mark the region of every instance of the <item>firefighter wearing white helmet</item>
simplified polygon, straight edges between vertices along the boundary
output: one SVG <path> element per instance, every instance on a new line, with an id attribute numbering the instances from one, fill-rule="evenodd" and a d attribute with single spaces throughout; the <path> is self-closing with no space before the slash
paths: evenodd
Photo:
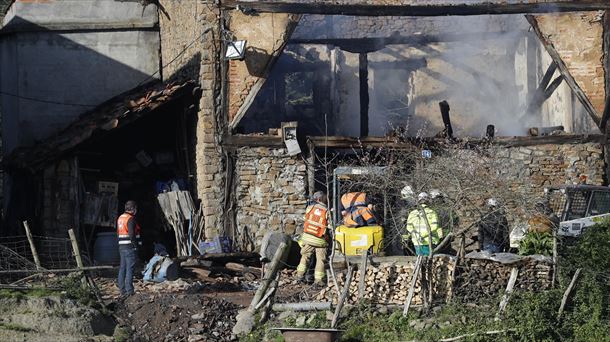
<path id="1" fill-rule="evenodd" d="M 478 241 L 480 250 L 492 253 L 498 253 L 506 250 L 509 240 L 508 221 L 503 211 L 498 206 L 498 200 L 494 197 L 487 199 L 486 203 L 488 208 L 487 212 L 483 213 L 478 223 Z"/>
<path id="2" fill-rule="evenodd" d="M 430 255 L 430 243 L 432 244 L 432 248 L 439 244 L 443 236 L 443 232 L 439 222 L 438 213 L 428 206 L 430 197 L 429 193 L 423 192 L 417 195 L 418 202 L 418 206 L 409 213 L 407 220 L 406 234 L 403 235 L 403 240 L 407 241 L 410 238 L 414 246 L 417 255 Z"/>

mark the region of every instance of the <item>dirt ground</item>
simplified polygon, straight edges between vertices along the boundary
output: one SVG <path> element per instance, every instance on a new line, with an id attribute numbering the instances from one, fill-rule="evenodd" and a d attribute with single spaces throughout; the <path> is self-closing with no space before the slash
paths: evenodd
<path id="1" fill-rule="evenodd" d="M 239 310 L 249 305 L 254 293 L 254 284 L 238 278 L 221 278 L 206 282 L 180 279 L 156 284 L 135 281 L 136 293 L 123 301 L 119 300 L 116 286 L 111 278 L 96 279 L 105 300 L 114 304 L 115 314 L 121 326 L 126 329 L 134 341 L 232 341 L 237 339 L 231 332 L 235 322 L 235 318 Z"/>
<path id="2" fill-rule="evenodd" d="M 235 322 L 235 318 L 239 306 L 221 299 L 209 298 L 201 294 L 180 294 L 164 293 L 160 294 L 138 293 L 127 299 L 117 310 L 117 315 L 123 318 L 129 326 L 133 338 L 138 341 L 230 341 L 234 339 L 231 335 L 231 330 Z"/>

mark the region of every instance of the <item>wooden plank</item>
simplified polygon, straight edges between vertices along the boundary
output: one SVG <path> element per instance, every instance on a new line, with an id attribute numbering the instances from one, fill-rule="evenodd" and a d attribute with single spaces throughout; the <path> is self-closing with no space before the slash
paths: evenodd
<path id="1" fill-rule="evenodd" d="M 362 255 L 362 259 L 360 264 L 359 267 L 360 276 L 358 286 L 359 284 L 358 293 L 358 299 L 360 299 L 364 296 L 366 287 L 366 274 L 368 263 L 368 250 L 366 250 Z"/>
<path id="2" fill-rule="evenodd" d="M 27 221 L 23 221 L 23 223 L 25 230 L 26 234 L 35 263 L 38 270 L 42 269 L 42 268 L 37 251 L 36 247 L 33 240 L 29 225 Z"/>
<path id="3" fill-rule="evenodd" d="M 518 276 L 519 272 L 518 268 L 514 267 L 513 267 L 511 271 L 511 274 L 504 294 L 502 299 L 500 303 L 498 312 L 496 316 L 496 320 L 500 319 L 500 318 L 506 307 L 509 301 L 511 295 Z"/>
<path id="4" fill-rule="evenodd" d="M 421 256 L 418 256 L 416 262 L 413 272 L 412 280 L 409 289 L 408 295 L 405 302 L 403 312 L 403 316 L 407 316 L 409 311 L 414 293 L 416 282 L 419 275 L 421 269 L 421 265 L 423 261 L 423 256 L 419 255 Z"/>
<path id="5" fill-rule="evenodd" d="M 589 115 L 601 131 L 603 131 L 601 124 L 601 120 L 596 110 L 585 93 L 580 87 L 570 72 L 567 66 L 552 43 L 542 32 L 535 17 L 531 15 L 527 15 L 526 18 L 534 30 L 543 45 L 557 66 L 566 82 L 571 88 L 576 96 L 582 104 Z"/>
<path id="6" fill-rule="evenodd" d="M 220 144 L 224 147 L 241 147 L 245 146 L 252 147 L 283 147 L 284 145 L 282 138 L 278 136 L 264 135 L 234 135 L 228 134 L 223 136 Z"/>
<path id="7" fill-rule="evenodd" d="M 307 138 L 311 140 L 316 148 L 360 148 L 360 146 L 369 147 L 379 147 L 401 149 L 414 149 L 421 150 L 422 145 L 430 147 L 438 145 L 446 146 L 446 139 L 424 138 L 425 139 L 414 138 L 400 139 L 392 137 L 367 137 L 363 138 L 332 136 L 327 137 L 317 136 L 311 136 Z M 563 144 L 586 143 L 592 142 L 605 143 L 605 136 L 601 134 L 563 134 L 559 135 L 532 137 L 528 136 L 512 137 L 495 137 L 492 145 L 511 147 L 531 146 L 549 144 Z M 482 139 L 473 139 L 465 138 L 456 140 L 455 144 L 484 145 L 489 145 L 489 141 Z"/>
<path id="8" fill-rule="evenodd" d="M 297 0 L 270 0 L 266 1 L 248 0 L 223 0 L 220 6 L 226 9 L 234 9 L 238 6 L 247 9 L 252 9 L 259 12 L 308 14 L 326 14 L 364 16 L 435 16 L 458 15 L 513 14 L 566 12 L 610 9 L 610 2 L 603 0 L 468 0 L 405 0 L 383 1 L 357 0 L 320 0 L 308 2 Z"/>
<path id="9" fill-rule="evenodd" d="M 352 281 L 354 272 L 354 268 L 350 265 L 347 272 L 347 276 L 345 284 L 335 310 L 331 324 L 331 328 L 335 328 L 338 322 L 340 315 L 341 311 L 349 293 L 349 289 Z"/>
<path id="10" fill-rule="evenodd" d="M 560 319 L 564 310 L 566 304 L 570 294 L 571 293 L 580 274 L 581 270 L 580 268 L 576 270 L 576 271 L 572 278 L 571 282 L 566 290 L 563 295 L 561 304 L 558 313 L 558 319 Z"/>

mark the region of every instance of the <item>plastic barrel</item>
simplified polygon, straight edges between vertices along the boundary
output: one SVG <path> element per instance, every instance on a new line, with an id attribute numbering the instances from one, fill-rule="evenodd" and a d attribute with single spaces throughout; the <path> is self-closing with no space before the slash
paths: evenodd
<path id="1" fill-rule="evenodd" d="M 120 257 L 118 247 L 118 239 L 116 233 L 112 232 L 102 232 L 97 234 L 94 246 L 94 259 L 97 265 L 115 265 L 120 263 Z"/>

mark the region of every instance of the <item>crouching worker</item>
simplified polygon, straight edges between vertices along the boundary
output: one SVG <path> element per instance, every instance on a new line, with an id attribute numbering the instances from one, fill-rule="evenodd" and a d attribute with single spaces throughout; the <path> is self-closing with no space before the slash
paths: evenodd
<path id="1" fill-rule="evenodd" d="M 328 218 L 327 197 L 324 192 L 319 191 L 313 194 L 313 201 L 306 209 L 303 233 L 300 240 L 301 250 L 301 257 L 300 262 L 297 268 L 297 276 L 300 280 L 304 279 L 311 257 L 315 252 L 316 261 L 315 265 L 314 280 L 314 285 L 324 285 L 325 274 L 325 263 L 327 252 L 327 236 Z"/>
<path id="2" fill-rule="evenodd" d="M 366 193 L 362 192 L 352 192 L 344 194 L 341 198 L 341 212 L 343 219 L 343 224 L 348 227 L 352 228 L 377 225 L 377 220 L 373 211 L 373 205 L 369 203 Z"/>
<path id="3" fill-rule="evenodd" d="M 403 235 L 403 239 L 406 243 L 410 237 L 415 249 L 416 255 L 430 255 L 430 241 L 433 248 L 437 246 L 443 237 L 443 230 L 439 223 L 438 215 L 435 210 L 429 207 L 429 195 L 423 192 L 418 195 L 418 206 L 409 213 L 407 220 L 406 234 Z"/>

